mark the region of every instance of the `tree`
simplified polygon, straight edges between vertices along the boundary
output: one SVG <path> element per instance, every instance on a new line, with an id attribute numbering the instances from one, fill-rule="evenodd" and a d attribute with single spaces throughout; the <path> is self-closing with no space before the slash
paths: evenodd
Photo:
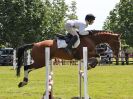
<path id="1" fill-rule="evenodd" d="M 0 44 L 4 44 L 4 45 L 12 47 L 16 47 L 26 43 L 30 43 L 35 42 L 46 39 L 50 39 L 54 37 L 55 33 L 60 32 L 63 27 L 64 19 L 66 16 L 67 7 L 64 1 L 65 0 L 52 0 L 54 1 L 46 0 L 1 0 L 0 3 Z"/>
<path id="2" fill-rule="evenodd" d="M 120 3 L 117 4 L 114 9 L 110 12 L 110 16 L 108 16 L 106 21 L 105 22 L 103 27 L 105 30 L 109 30 L 123 34 L 122 35 L 122 39 L 124 39 L 127 44 L 131 46 L 133 46 L 133 38 L 132 40 L 133 36 L 133 16 L 132 18 L 133 14 L 133 5 L 132 0 L 120 0 Z"/>
<path id="3" fill-rule="evenodd" d="M 44 19 L 44 26 L 42 36 L 40 36 L 40 38 L 41 40 L 46 39 L 52 39 L 54 38 L 56 33 L 58 33 L 63 32 L 64 34 L 64 20 L 66 16 L 67 6 L 68 5 L 66 5 L 64 0 L 54 0 L 51 2 L 48 0 L 47 0 L 44 2 L 46 11 L 46 16 L 45 14 L 43 21 Z"/>
<path id="4" fill-rule="evenodd" d="M 68 17 L 67 15 L 68 19 L 77 19 L 78 18 L 76 14 L 76 9 L 77 11 L 76 3 L 77 5 L 76 1 L 72 1 L 70 7 L 69 5 L 68 13 Z"/>
<path id="5" fill-rule="evenodd" d="M 0 43 L 1 43 L 5 45 L 9 45 L 11 47 L 16 47 L 22 44 L 26 43 L 30 43 L 34 41 L 35 41 L 39 34 L 40 33 L 42 32 L 42 24 L 43 18 L 45 14 L 45 11 L 43 3 L 39 0 L 1 0 L 0 3 L 0 35 Z"/>

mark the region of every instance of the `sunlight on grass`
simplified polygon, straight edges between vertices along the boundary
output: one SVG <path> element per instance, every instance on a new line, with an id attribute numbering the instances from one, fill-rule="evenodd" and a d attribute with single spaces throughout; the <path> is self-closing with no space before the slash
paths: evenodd
<path id="1" fill-rule="evenodd" d="M 89 71 L 88 72 L 88 83 L 89 95 L 90 95 L 92 99 L 133 99 L 133 67 L 125 65 L 126 66 L 97 66 L 96 68 Z M 17 85 L 23 78 L 23 67 L 21 70 L 21 77 L 19 78 L 18 79 L 15 75 L 15 70 L 10 69 L 13 67 L 2 67 L 1 65 L 0 70 L 0 99 L 41 99 L 42 96 L 44 92 L 45 86 L 45 68 L 39 69 L 34 71 L 30 73 L 29 78 L 29 84 L 22 88 L 18 88 Z M 63 99 L 71 99 L 71 97 L 78 96 L 78 67 L 76 66 L 55 66 L 53 70 L 54 74 L 53 76 L 54 82 L 54 90 L 53 88 L 54 94 L 55 96 L 60 97 Z"/>

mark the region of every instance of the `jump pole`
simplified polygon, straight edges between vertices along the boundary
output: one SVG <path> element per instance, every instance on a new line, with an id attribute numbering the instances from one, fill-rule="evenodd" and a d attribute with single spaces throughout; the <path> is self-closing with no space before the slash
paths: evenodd
<path id="1" fill-rule="evenodd" d="M 87 74 L 88 76 L 87 72 L 88 58 L 87 47 L 83 47 L 83 60 L 84 70 L 83 74 L 84 80 L 84 98 L 81 96 L 82 85 L 80 84 L 82 84 L 81 77 L 82 79 L 82 74 L 80 73 L 81 71 L 81 61 L 79 64 L 79 83 L 80 93 L 80 97 L 78 99 L 89 99 L 88 92 L 87 88 L 88 90 L 87 84 L 88 86 L 88 81 Z M 50 83 L 50 80 L 49 82 L 50 79 L 49 80 L 50 71 L 50 49 L 51 48 L 47 47 L 45 49 L 45 57 L 46 71 L 46 92 L 43 99 L 53 99 L 49 97 L 51 95 L 49 95 L 51 91 L 52 93 L 52 89 L 51 90 L 52 87 L 51 85 L 51 88 L 49 88 L 50 86 L 49 87 Z"/>
<path id="2" fill-rule="evenodd" d="M 50 48 L 46 47 L 45 50 L 45 57 L 46 71 L 46 93 L 44 97 L 44 99 L 49 99 L 49 80 L 50 66 L 49 67 L 50 59 Z"/>
<path id="3" fill-rule="evenodd" d="M 31 54 L 30 56 L 31 51 L 29 50 L 27 50 L 27 65 L 30 65 L 31 63 Z"/>
<path id="4" fill-rule="evenodd" d="M 45 58 L 46 72 L 46 88 L 45 86 L 46 90 L 45 93 L 43 97 L 43 99 L 54 99 L 53 94 L 53 89 L 52 91 L 53 87 L 53 78 L 52 65 L 53 65 L 51 61 L 50 60 L 50 49 L 51 48 L 47 47 L 45 49 Z"/>
<path id="5" fill-rule="evenodd" d="M 71 99 L 90 99 L 88 93 L 88 76 L 87 78 L 88 74 L 87 72 L 88 58 L 88 52 L 87 47 L 83 47 L 83 61 L 81 59 L 78 63 L 78 71 L 79 75 L 78 73 L 78 78 L 79 82 L 78 80 L 79 86 L 79 97 L 74 97 Z M 83 77 L 84 85 L 84 95 L 82 98 L 82 79 Z M 83 71 L 82 69 L 82 64 L 84 69 Z M 83 64 L 81 63 L 83 62 Z"/>
<path id="6" fill-rule="evenodd" d="M 81 61 L 79 61 L 78 66 L 79 76 L 78 74 L 79 83 L 78 81 L 79 85 L 79 99 L 82 99 L 82 90 L 81 92 L 82 88 L 82 76 L 81 71 L 82 73 L 81 68 Z"/>
<path id="7" fill-rule="evenodd" d="M 83 58 L 84 72 L 84 99 L 89 99 L 88 92 L 88 86 L 87 88 L 88 84 L 88 79 L 87 75 L 88 75 L 87 71 L 88 59 L 88 52 L 87 47 L 83 47 Z"/>
<path id="8" fill-rule="evenodd" d="M 13 52 L 13 66 L 14 70 L 15 70 L 17 66 L 16 57 L 16 49 L 14 49 Z"/>
<path id="9" fill-rule="evenodd" d="M 81 62 L 80 60 L 78 65 L 79 75 L 79 98 L 77 99 L 90 99 L 88 95 L 88 86 L 87 88 L 88 84 L 88 76 L 87 78 L 88 74 L 87 72 L 88 58 L 88 52 L 87 47 L 83 47 L 83 64 L 84 68 L 83 72 L 81 66 Z M 84 97 L 82 97 L 82 76 L 84 79 L 83 78 L 84 83 Z"/>
<path id="10" fill-rule="evenodd" d="M 24 51 L 24 66 L 32 64 L 31 63 L 31 57 L 30 52 L 32 51 L 28 50 L 26 51 Z"/>

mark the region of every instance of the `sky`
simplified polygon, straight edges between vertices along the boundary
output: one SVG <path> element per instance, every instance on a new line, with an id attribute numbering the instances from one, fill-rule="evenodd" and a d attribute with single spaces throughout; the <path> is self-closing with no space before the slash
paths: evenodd
<path id="1" fill-rule="evenodd" d="M 116 4 L 120 2 L 120 0 L 75 0 L 77 4 L 76 6 L 77 8 L 77 15 L 79 20 L 84 21 L 84 19 L 86 15 L 87 14 L 91 13 L 91 14 L 95 15 L 96 19 L 95 18 L 94 24 L 93 24 L 87 28 L 90 28 L 88 29 L 102 30 L 102 26 L 103 26 L 105 19 L 106 21 L 107 16 L 109 16 L 109 12 L 114 9 Z M 72 0 L 65 0 L 67 4 L 70 4 Z"/>

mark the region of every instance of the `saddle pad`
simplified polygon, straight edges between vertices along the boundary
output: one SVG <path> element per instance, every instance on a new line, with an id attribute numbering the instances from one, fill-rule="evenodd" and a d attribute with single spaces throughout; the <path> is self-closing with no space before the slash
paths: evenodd
<path id="1" fill-rule="evenodd" d="M 68 44 L 67 44 L 65 40 L 59 39 L 57 39 L 57 47 L 60 48 L 66 48 Z M 73 48 L 77 48 L 80 43 L 80 42 L 79 38 L 75 44 L 74 44 Z"/>

